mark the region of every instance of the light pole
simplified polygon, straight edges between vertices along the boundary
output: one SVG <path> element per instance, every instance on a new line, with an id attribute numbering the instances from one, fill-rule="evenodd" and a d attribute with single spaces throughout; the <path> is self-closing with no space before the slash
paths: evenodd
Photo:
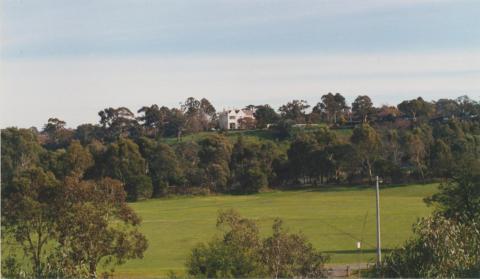
<path id="1" fill-rule="evenodd" d="M 381 247 L 380 218 L 380 204 L 379 185 L 379 178 L 380 177 L 376 176 L 376 215 L 377 231 L 376 235 L 377 239 L 377 268 L 379 268 L 381 263 Z"/>

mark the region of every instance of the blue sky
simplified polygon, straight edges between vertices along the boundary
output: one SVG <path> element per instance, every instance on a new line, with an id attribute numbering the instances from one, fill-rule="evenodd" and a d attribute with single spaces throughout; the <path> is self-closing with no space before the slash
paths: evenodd
<path id="1" fill-rule="evenodd" d="M 343 93 L 351 101 L 359 94 L 368 94 L 379 104 L 395 104 L 402 99 L 420 96 L 431 99 L 467 94 L 480 100 L 480 0 L 362 0 L 330 0 L 302 1 L 266 0 L 262 1 L 190 0 L 155 1 L 139 0 L 72 1 L 58 0 L 5 0 L 0 2 L 1 8 L 1 126 L 41 127 L 51 115 L 65 119 L 70 126 L 97 121 L 97 112 L 105 107 L 123 105 L 136 110 L 142 105 L 153 104 L 174 106 L 189 96 L 209 98 L 218 109 L 249 104 L 270 103 L 276 106 L 294 98 L 307 100 L 313 104 L 330 91 Z"/>

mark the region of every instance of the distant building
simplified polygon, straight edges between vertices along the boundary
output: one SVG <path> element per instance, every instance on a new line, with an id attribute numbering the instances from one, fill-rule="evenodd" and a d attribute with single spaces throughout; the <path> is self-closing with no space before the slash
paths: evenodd
<path id="1" fill-rule="evenodd" d="M 252 110 L 244 109 L 232 109 L 230 110 L 225 110 L 219 114 L 219 125 L 221 129 L 226 130 L 230 130 L 250 128 L 249 126 L 254 125 L 255 118 Z"/>

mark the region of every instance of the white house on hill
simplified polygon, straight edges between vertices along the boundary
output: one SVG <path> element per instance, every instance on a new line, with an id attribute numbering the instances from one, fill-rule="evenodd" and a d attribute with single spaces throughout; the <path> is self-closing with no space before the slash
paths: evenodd
<path id="1" fill-rule="evenodd" d="M 232 109 L 230 110 L 225 110 L 219 114 L 219 125 L 221 129 L 226 130 L 243 129 L 242 123 L 246 121 L 254 121 L 255 119 L 253 113 L 255 113 L 251 110 L 245 109 Z"/>

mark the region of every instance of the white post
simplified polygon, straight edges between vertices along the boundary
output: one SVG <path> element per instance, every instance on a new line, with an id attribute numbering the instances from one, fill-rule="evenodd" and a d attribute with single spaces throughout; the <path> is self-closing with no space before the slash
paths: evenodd
<path id="1" fill-rule="evenodd" d="M 379 185 L 379 178 L 380 177 L 376 176 L 376 214 L 377 228 L 377 232 L 376 237 L 377 235 L 377 266 L 380 267 L 381 261 L 381 244 L 380 225 L 380 204 Z"/>

